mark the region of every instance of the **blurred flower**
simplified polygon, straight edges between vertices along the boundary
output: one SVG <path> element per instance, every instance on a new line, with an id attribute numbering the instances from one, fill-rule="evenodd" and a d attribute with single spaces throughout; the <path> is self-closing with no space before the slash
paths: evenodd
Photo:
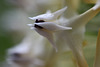
<path id="1" fill-rule="evenodd" d="M 43 46 L 44 45 L 40 45 L 44 42 L 41 40 L 43 40 L 40 36 L 39 39 L 36 39 L 36 37 L 38 37 L 36 33 L 36 35 L 34 34 L 35 35 L 32 40 L 30 37 L 32 37 L 32 35 L 25 37 L 23 41 L 19 44 L 13 47 L 8 50 L 7 59 L 6 59 L 8 64 L 13 67 L 14 66 L 15 67 L 16 66 L 21 67 L 25 66 L 26 67 L 41 66 L 45 65 L 44 64 L 44 61 L 36 57 L 41 54 L 42 51 L 44 51 Z M 34 44 L 31 42 L 34 41 Z"/>

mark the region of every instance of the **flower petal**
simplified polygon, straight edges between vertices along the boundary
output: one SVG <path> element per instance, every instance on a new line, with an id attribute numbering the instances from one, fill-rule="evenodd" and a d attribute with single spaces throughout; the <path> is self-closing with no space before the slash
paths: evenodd
<path id="1" fill-rule="evenodd" d="M 50 31 L 54 31 L 65 30 L 69 30 L 73 28 L 69 27 L 66 27 L 55 24 L 57 23 L 49 22 L 46 22 L 42 23 L 35 23 L 35 24 L 40 26 Z"/>
<path id="2" fill-rule="evenodd" d="M 67 22 L 70 23 L 66 26 L 70 26 L 74 28 L 75 27 L 83 26 L 87 24 L 90 20 L 100 12 L 100 9 L 96 9 L 95 11 L 93 6 L 92 8 L 91 8 L 85 12 L 79 15 L 72 18 Z"/>
<path id="3" fill-rule="evenodd" d="M 29 28 L 33 30 L 36 28 L 34 27 Z"/>
<path id="4" fill-rule="evenodd" d="M 56 52 L 58 51 L 58 50 L 54 41 L 53 37 L 53 33 L 49 31 L 39 29 L 35 28 L 36 31 L 41 35 L 47 38 L 54 48 L 55 48 Z"/>
<path id="5" fill-rule="evenodd" d="M 31 27 L 32 26 L 34 25 L 32 24 L 26 24 Z"/>
<path id="6" fill-rule="evenodd" d="M 33 17 L 28 17 L 29 19 L 34 20 L 36 19 Z"/>
<path id="7" fill-rule="evenodd" d="M 56 20 L 57 18 L 63 14 L 63 12 L 68 8 L 66 7 L 63 8 L 53 13 L 50 12 L 52 11 L 48 11 L 44 14 L 39 15 L 34 17 L 29 17 L 29 19 L 34 20 L 38 19 L 48 21 Z"/>
<path id="8" fill-rule="evenodd" d="M 67 8 L 68 7 L 65 7 L 53 13 L 55 19 L 56 18 L 57 18 L 63 14 Z"/>
<path id="9" fill-rule="evenodd" d="M 100 0 L 97 0 L 97 2 L 95 6 L 94 5 L 93 10 L 97 10 L 96 9 L 100 8 Z"/>

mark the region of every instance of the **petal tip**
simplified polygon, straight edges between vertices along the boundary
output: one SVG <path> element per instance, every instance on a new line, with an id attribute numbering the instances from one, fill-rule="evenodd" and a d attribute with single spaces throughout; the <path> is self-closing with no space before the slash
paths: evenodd
<path id="1" fill-rule="evenodd" d="M 32 24 L 26 24 L 31 27 L 32 26 L 34 25 Z"/>
<path id="2" fill-rule="evenodd" d="M 29 28 L 32 30 L 34 30 L 34 27 Z"/>
<path id="3" fill-rule="evenodd" d="M 100 0 L 97 0 L 97 2 L 95 6 L 94 5 L 93 10 L 98 10 L 96 9 L 100 8 Z"/>
<path id="4" fill-rule="evenodd" d="M 29 19 L 34 20 L 34 18 L 32 17 L 28 17 Z"/>

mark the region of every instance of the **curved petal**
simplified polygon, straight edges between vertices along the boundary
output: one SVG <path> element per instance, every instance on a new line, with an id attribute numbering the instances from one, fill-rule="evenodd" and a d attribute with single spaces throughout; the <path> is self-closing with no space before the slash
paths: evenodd
<path id="1" fill-rule="evenodd" d="M 32 20 L 36 20 L 36 17 L 27 17 Z"/>
<path id="2" fill-rule="evenodd" d="M 31 27 L 32 26 L 34 25 L 32 24 L 26 24 Z"/>
<path id="3" fill-rule="evenodd" d="M 97 0 L 97 2 L 95 6 L 94 5 L 93 10 L 97 10 L 96 9 L 100 8 L 100 0 Z"/>
<path id="4" fill-rule="evenodd" d="M 67 6 L 53 13 L 54 17 L 54 18 L 58 18 L 60 16 L 66 11 L 67 7 Z"/>
<path id="5" fill-rule="evenodd" d="M 35 24 L 40 26 L 50 31 L 55 31 L 64 30 L 68 30 L 73 29 L 71 27 L 67 27 L 61 26 L 55 23 L 51 22 L 46 22 L 42 23 L 35 23 Z"/>
<path id="6" fill-rule="evenodd" d="M 46 30 L 42 30 L 35 28 L 36 31 L 41 35 L 47 38 L 54 48 L 55 48 L 56 52 L 58 51 L 58 50 L 54 41 L 53 37 L 53 33 Z"/>
<path id="7" fill-rule="evenodd" d="M 43 14 L 33 17 L 29 17 L 29 19 L 34 20 L 38 19 L 48 21 L 55 20 L 60 16 L 64 13 L 63 12 L 68 8 L 66 7 L 63 8 L 53 13 L 50 12 L 52 11 L 47 11 L 47 13 Z"/>
<path id="8" fill-rule="evenodd" d="M 29 28 L 33 30 L 35 29 L 34 24 L 26 24 L 31 27 Z"/>

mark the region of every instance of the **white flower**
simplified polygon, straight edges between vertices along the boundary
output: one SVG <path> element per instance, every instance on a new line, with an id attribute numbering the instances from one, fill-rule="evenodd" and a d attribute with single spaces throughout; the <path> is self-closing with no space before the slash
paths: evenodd
<path id="1" fill-rule="evenodd" d="M 38 66 L 43 66 L 44 65 L 44 61 L 40 59 L 39 59 L 36 57 L 40 55 L 43 50 L 44 52 L 43 44 L 42 46 L 43 42 L 43 38 L 39 36 L 39 38 L 37 34 L 34 34 L 34 36 L 32 39 L 33 34 L 29 34 L 31 35 L 26 36 L 21 43 L 9 49 L 8 48 L 7 58 L 8 59 L 6 59 L 8 64 L 12 67 L 14 66 L 15 67 L 15 66 L 22 67 L 25 65 L 27 66 L 25 67 L 31 67 L 36 66 L 40 65 Z M 34 45 L 33 43 L 34 41 Z"/>
<path id="2" fill-rule="evenodd" d="M 82 42 L 84 38 L 85 26 L 88 22 L 89 21 L 100 12 L 99 4 L 98 3 L 100 2 L 98 1 L 97 4 L 92 8 L 80 15 L 78 15 L 69 19 L 63 20 L 62 21 L 60 20 L 61 18 L 58 20 L 57 18 L 58 18 L 58 16 L 60 16 L 65 11 L 64 8 L 63 9 L 53 13 L 50 13 L 48 14 L 48 13 L 44 14 L 35 17 L 37 17 L 29 18 L 33 20 L 36 20 L 36 19 L 41 20 L 36 23 L 36 24 L 38 24 L 38 25 L 36 26 L 37 28 L 34 28 L 34 26 L 35 24 L 32 25 L 30 25 L 32 27 L 32 29 L 35 29 L 40 34 L 43 36 L 47 37 L 48 39 L 51 39 L 52 41 L 49 40 L 51 43 L 55 43 L 53 39 L 53 35 L 51 30 L 52 30 L 52 28 L 48 28 L 48 26 L 45 27 L 45 24 L 42 24 L 42 23 L 46 23 L 46 22 L 52 22 L 57 24 L 57 23 L 60 24 L 60 26 L 64 26 L 64 27 L 72 27 L 73 29 L 71 31 L 61 31 L 61 32 L 56 33 L 56 37 L 58 37 L 56 43 L 58 43 L 59 44 L 62 45 L 62 43 L 59 42 L 63 42 L 68 45 L 72 51 L 76 59 L 77 62 L 78 63 L 79 67 L 88 67 L 88 65 L 85 59 L 85 57 L 84 58 L 83 51 L 82 51 Z M 47 33 L 44 35 L 45 32 Z M 96 8 L 95 6 L 97 6 Z M 59 11 L 61 12 L 59 13 Z M 49 14 L 51 14 L 50 16 Z M 41 23 L 40 21 L 42 21 Z M 38 24 L 39 22 L 40 24 Z M 59 40 L 59 38 L 61 39 Z M 94 7 L 95 7 L 95 10 Z M 46 16 L 44 17 L 44 16 Z M 61 21 L 59 22 L 59 21 Z M 41 31 L 40 30 L 41 29 Z M 98 6 L 97 6 L 98 5 Z M 63 12 L 62 12 L 63 11 Z M 52 15 L 52 16 L 51 16 Z M 45 29 L 44 28 L 45 28 Z M 53 30 L 54 31 L 54 30 Z M 49 36 L 49 37 L 48 37 Z M 65 46 L 64 47 L 65 47 Z"/>
<path id="3" fill-rule="evenodd" d="M 67 7 L 64 8 L 53 13 L 49 13 L 51 12 L 44 14 L 31 18 L 29 19 L 35 20 L 35 23 L 33 24 L 27 24 L 32 27 L 30 28 L 36 30 L 39 34 L 47 38 L 56 50 L 57 52 L 57 47 L 56 47 L 53 37 L 54 39 L 53 34 L 53 33 L 58 31 L 65 30 L 69 30 L 73 28 L 69 27 L 65 27 L 53 22 L 55 20 L 65 11 Z"/>

